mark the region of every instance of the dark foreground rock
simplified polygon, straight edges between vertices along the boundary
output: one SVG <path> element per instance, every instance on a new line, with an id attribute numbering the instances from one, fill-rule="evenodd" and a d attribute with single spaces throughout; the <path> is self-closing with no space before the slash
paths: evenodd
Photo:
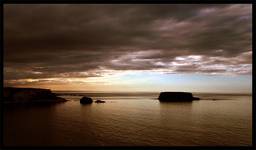
<path id="1" fill-rule="evenodd" d="M 161 92 L 158 98 L 160 100 L 158 101 L 167 102 L 171 102 L 188 101 L 199 100 L 199 98 L 195 97 L 193 97 L 192 93 L 186 92 Z"/>
<path id="2" fill-rule="evenodd" d="M 95 103 L 105 103 L 105 101 L 101 100 L 96 100 Z"/>
<path id="3" fill-rule="evenodd" d="M 4 103 L 7 104 L 29 104 L 38 103 L 52 103 L 63 102 L 68 101 L 60 97 L 57 97 L 56 94 L 52 93 L 51 90 L 47 89 L 31 88 L 22 88 L 6 87 L 3 92 L 4 98 Z"/>
<path id="4" fill-rule="evenodd" d="M 89 97 L 84 96 L 84 97 L 81 98 L 80 101 L 81 104 L 90 104 L 94 101 Z"/>

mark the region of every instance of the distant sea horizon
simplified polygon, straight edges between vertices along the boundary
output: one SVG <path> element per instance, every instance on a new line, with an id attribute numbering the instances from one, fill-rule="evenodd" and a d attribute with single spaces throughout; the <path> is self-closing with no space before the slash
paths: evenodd
<path id="1" fill-rule="evenodd" d="M 91 91 L 75 90 L 52 90 L 52 92 L 57 93 L 153 93 L 170 92 L 189 92 L 193 94 L 217 94 L 234 95 L 252 95 L 252 92 L 232 92 L 234 93 L 230 92 L 201 92 L 185 91 L 174 91 L 170 90 L 162 91 Z"/>
<path id="2" fill-rule="evenodd" d="M 168 90 L 150 91 L 118 91 L 113 91 L 93 90 L 90 91 L 86 90 L 55 90 L 50 88 L 34 87 L 22 87 L 16 86 L 18 87 L 12 86 L 4 86 L 4 88 L 10 88 L 8 87 L 17 88 L 29 88 L 44 89 L 48 89 L 55 93 L 152 93 L 169 92 L 189 92 L 193 94 L 217 94 L 238 95 L 252 95 L 253 93 L 253 91 L 247 92 L 207 92 L 199 91 L 201 92 L 196 91 L 192 92 L 194 91 L 182 90 Z"/>

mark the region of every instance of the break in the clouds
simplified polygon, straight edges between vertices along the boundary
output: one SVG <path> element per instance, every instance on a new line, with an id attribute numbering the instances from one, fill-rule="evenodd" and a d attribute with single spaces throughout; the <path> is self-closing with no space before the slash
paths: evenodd
<path id="1" fill-rule="evenodd" d="M 62 4 L 54 5 L 43 4 L 29 5 L 22 5 L 6 4 L 4 7 L 4 78 L 6 84 L 14 84 L 20 81 L 34 80 L 39 81 L 69 78 L 79 78 L 102 77 L 108 74 L 123 71 L 146 71 L 159 72 L 168 74 L 191 73 L 211 75 L 250 75 L 252 68 L 252 6 L 246 4 L 220 5 L 197 5 L 193 4 L 189 5 L 180 4 L 160 5 L 137 5 L 133 4 L 119 5 L 94 5 L 90 4 L 82 5 L 66 5 Z"/>

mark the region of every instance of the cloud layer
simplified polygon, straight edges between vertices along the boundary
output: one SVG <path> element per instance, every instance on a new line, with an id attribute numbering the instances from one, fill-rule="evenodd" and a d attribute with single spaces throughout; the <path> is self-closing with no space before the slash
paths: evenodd
<path id="1" fill-rule="evenodd" d="M 252 40 L 252 6 L 243 4 L 225 5 L 221 4 L 217 5 L 186 5 L 182 4 L 158 5 L 94 5 L 90 4 L 84 5 L 48 5 L 44 4 L 28 5 L 18 5 L 8 4 L 4 6 L 4 78 L 7 83 L 14 80 L 29 79 L 62 78 L 80 78 L 104 76 L 105 70 L 119 71 L 122 70 L 147 70 L 158 71 L 168 73 L 192 73 L 215 74 L 251 74 Z"/>

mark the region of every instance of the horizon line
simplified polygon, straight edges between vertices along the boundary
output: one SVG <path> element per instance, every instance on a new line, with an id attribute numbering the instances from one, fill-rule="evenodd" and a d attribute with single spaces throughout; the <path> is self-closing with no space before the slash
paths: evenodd
<path id="1" fill-rule="evenodd" d="M 252 95 L 252 92 L 232 92 L 234 93 L 228 92 L 201 92 L 185 91 L 175 91 L 171 90 L 167 91 L 169 90 L 159 91 L 92 91 L 76 90 L 51 90 L 54 92 L 76 92 L 83 93 L 81 92 L 88 93 L 153 93 L 168 92 L 189 92 L 195 94 L 241 94 Z"/>
<path id="2" fill-rule="evenodd" d="M 187 90 L 181 91 L 167 90 L 151 91 L 137 91 L 139 90 L 131 91 L 104 91 L 100 90 L 98 91 L 92 90 L 94 91 L 78 90 L 56 90 L 48 88 L 44 88 L 30 87 L 17 87 L 7 86 L 2 88 L 27 88 L 44 89 L 48 89 L 54 92 L 76 92 L 83 93 L 81 92 L 86 93 L 152 93 L 169 92 L 189 92 L 195 94 L 241 94 L 252 95 L 253 93 L 253 91 L 247 92 L 208 92 L 200 91 L 202 92 L 196 91 L 185 91 Z"/>

